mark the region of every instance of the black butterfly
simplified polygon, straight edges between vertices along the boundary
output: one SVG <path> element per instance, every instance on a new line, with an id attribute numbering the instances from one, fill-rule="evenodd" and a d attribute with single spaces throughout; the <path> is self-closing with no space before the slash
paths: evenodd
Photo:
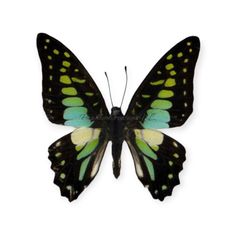
<path id="1" fill-rule="evenodd" d="M 120 158 L 123 140 L 127 142 L 133 156 L 136 173 L 139 179 L 150 192 L 155 199 L 163 200 L 166 196 L 171 195 L 173 189 L 179 182 L 179 173 L 185 160 L 185 149 L 180 143 L 155 129 L 180 126 L 185 122 L 192 112 L 193 96 L 193 75 L 200 48 L 199 37 L 188 37 L 176 45 L 159 60 L 136 91 L 125 115 L 123 115 L 120 107 L 113 107 L 110 114 L 101 93 L 93 80 L 85 68 L 70 50 L 57 40 L 46 34 L 40 33 L 37 38 L 37 47 L 42 64 L 43 78 L 43 106 L 49 120 L 54 123 L 77 127 L 74 131 L 58 140 L 49 147 L 49 158 L 52 163 L 52 168 L 55 172 L 54 183 L 60 187 L 61 195 L 66 197 L 71 201 L 77 198 L 82 191 L 89 185 L 98 172 L 108 141 L 112 141 L 113 171 L 115 178 L 119 176 L 121 163 Z"/>

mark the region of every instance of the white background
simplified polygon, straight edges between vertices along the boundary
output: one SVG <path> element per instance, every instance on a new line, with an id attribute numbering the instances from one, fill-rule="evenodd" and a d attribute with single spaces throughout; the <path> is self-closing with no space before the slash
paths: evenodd
<path id="1" fill-rule="evenodd" d="M 95 1 L 44 1 L 9 0 L 0 2 L 0 92 L 1 114 L 0 191 L 0 235 L 6 236 L 11 235 L 37 236 L 48 235 L 96 235 L 100 236 L 143 235 L 189 235 L 235 235 L 236 189 L 235 118 L 236 58 L 236 17 L 234 1 L 195 1 L 191 0 L 157 1 L 107 1 L 103 0 Z M 89 71 L 101 90 L 110 109 L 109 97 L 104 70 L 109 74 L 115 104 L 119 106 L 125 82 L 124 65 L 128 65 L 129 83 L 123 108 L 124 112 L 135 90 L 156 62 L 164 53 L 181 40 L 190 35 L 198 35 L 201 40 L 201 50 L 194 81 L 195 89 L 194 113 L 183 127 L 163 131 L 184 144 L 187 151 L 187 158 L 180 176 L 181 184 L 174 189 L 173 194 L 162 202 L 153 199 L 136 177 L 130 152 L 124 143 L 122 154 L 122 170 L 120 178 L 116 180 L 112 175 L 110 144 L 107 149 L 99 173 L 96 178 L 75 202 L 69 203 L 66 198 L 61 197 L 57 186 L 52 183 L 54 175 L 50 167 L 47 150 L 48 146 L 57 139 L 70 132 L 72 128 L 55 125 L 48 121 L 42 108 L 41 87 L 42 78 L 41 67 L 36 48 L 36 35 L 40 32 L 45 32 L 57 38 L 69 47 L 78 57 Z"/>

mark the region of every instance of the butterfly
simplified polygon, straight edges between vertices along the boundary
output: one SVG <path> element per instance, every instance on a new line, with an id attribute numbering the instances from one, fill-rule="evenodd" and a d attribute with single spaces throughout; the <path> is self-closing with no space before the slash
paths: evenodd
<path id="1" fill-rule="evenodd" d="M 134 94 L 124 116 L 120 107 L 112 107 L 110 113 L 107 108 L 103 96 L 92 78 L 85 68 L 72 52 L 60 42 L 47 34 L 41 33 L 37 37 L 37 46 L 42 66 L 43 80 L 43 108 L 49 120 L 54 123 L 75 127 L 76 129 L 53 143 L 48 150 L 52 169 L 55 173 L 54 183 L 60 187 L 61 195 L 67 197 L 69 201 L 75 200 L 94 178 L 98 172 L 108 142 L 112 141 L 113 173 L 116 178 L 120 175 L 122 142 L 126 141 L 133 157 L 135 169 L 138 178 L 149 191 L 154 199 L 164 200 L 165 196 L 170 196 L 174 187 L 179 184 L 179 173 L 182 169 L 185 158 L 185 148 L 177 141 L 157 130 L 159 129 L 175 127 L 183 125 L 193 111 L 193 81 L 194 71 L 200 48 L 199 38 L 195 36 L 188 37 L 177 44 L 164 55 L 151 70 Z"/>

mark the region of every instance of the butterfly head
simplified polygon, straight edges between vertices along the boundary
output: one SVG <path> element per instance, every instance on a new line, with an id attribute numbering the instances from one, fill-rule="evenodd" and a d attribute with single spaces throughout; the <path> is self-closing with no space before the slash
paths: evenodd
<path id="1" fill-rule="evenodd" d="M 123 115 L 120 107 L 112 107 L 111 112 L 111 116 L 120 117 L 124 116 Z"/>

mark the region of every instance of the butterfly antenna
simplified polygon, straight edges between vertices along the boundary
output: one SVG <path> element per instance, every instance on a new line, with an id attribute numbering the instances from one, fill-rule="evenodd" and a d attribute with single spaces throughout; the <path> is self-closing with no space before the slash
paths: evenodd
<path id="1" fill-rule="evenodd" d="M 126 81 L 125 87 L 122 99 L 120 107 L 121 108 L 123 103 L 126 92 L 127 87 L 128 79 L 127 67 L 125 65 L 125 67 L 124 70 L 125 68 Z"/>
<path id="2" fill-rule="evenodd" d="M 109 90 L 110 99 L 111 101 L 112 107 L 114 107 L 112 98 L 111 94 L 111 90 L 108 76 L 106 72 L 105 71 L 105 75 L 107 79 L 107 82 Z"/>

